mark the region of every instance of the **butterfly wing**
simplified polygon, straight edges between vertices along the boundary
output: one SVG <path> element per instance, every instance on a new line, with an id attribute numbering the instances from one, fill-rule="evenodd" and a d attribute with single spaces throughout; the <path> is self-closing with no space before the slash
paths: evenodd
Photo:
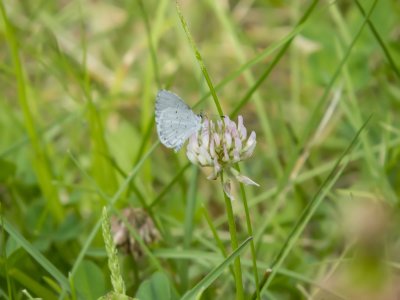
<path id="1" fill-rule="evenodd" d="M 197 116 L 181 98 L 168 91 L 162 90 L 157 94 L 156 103 L 156 113 L 155 111 L 157 132 L 161 142 L 168 148 L 174 148 L 175 151 L 178 151 L 189 137 L 200 129 L 201 125 L 201 117 Z"/>

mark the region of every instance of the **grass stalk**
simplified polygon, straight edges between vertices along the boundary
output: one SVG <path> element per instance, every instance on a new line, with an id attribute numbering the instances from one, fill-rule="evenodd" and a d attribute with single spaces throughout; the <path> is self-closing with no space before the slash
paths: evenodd
<path id="1" fill-rule="evenodd" d="M 138 0 L 139 5 L 141 13 L 143 17 L 146 30 L 146 34 L 150 51 L 154 74 L 158 89 L 161 89 L 161 82 L 159 73 L 157 56 L 155 46 L 152 37 L 152 33 L 149 19 L 148 15 L 144 6 L 143 0 Z"/>
<path id="2" fill-rule="evenodd" d="M 312 199 L 304 210 L 299 219 L 293 228 L 288 237 L 271 266 L 271 272 L 267 271 L 260 284 L 261 292 L 267 287 L 274 277 L 276 273 L 291 250 L 294 246 L 300 235 L 313 215 L 315 211 L 344 170 L 346 164 L 342 165 L 342 162 L 351 151 L 355 145 L 361 133 L 364 130 L 370 119 L 370 117 L 358 131 L 351 142 L 336 162 L 331 171 L 326 178 Z M 255 299 L 257 293 L 254 293 L 252 299 Z"/>
<path id="3" fill-rule="evenodd" d="M 236 116 L 243 106 L 250 100 L 252 95 L 254 94 L 269 75 L 281 59 L 288 49 L 294 39 L 294 35 L 286 42 L 270 64 L 264 71 L 259 78 L 255 83 L 248 91 L 243 98 L 239 101 L 239 105 L 230 113 L 231 118 L 232 117 Z M 306 21 L 314 10 L 319 1 L 320 0 L 313 0 L 296 26 L 300 26 Z"/>
<path id="4" fill-rule="evenodd" d="M 260 285 L 258 273 L 257 260 L 257 255 L 255 246 L 254 237 L 250 242 L 250 247 L 251 251 L 252 259 L 253 274 L 255 283 L 256 291 L 256 297 L 257 299 L 261 299 L 260 292 L 259 294 L 260 289 Z M 252 237 L 253 237 L 253 232 L 252 225 L 248 203 L 244 186 L 241 182 L 240 187 L 241 195 L 245 212 L 245 215 L 248 235 Z M 237 168 L 240 173 L 240 168 L 237 164 Z"/>
<path id="5" fill-rule="evenodd" d="M 233 211 L 231 200 L 226 194 L 227 193 L 223 192 L 224 196 L 226 211 L 228 219 L 228 223 L 231 241 L 232 252 L 238 248 L 238 243 L 236 226 Z M 236 300 L 244 300 L 244 294 L 242 278 L 242 272 L 241 267 L 240 256 L 235 258 L 233 267 L 235 275 L 236 293 Z M 223 188 L 223 174 L 221 174 L 221 185 Z"/>
<path id="6" fill-rule="evenodd" d="M 192 241 L 194 222 L 197 198 L 196 196 L 197 192 L 198 178 L 199 169 L 195 166 L 192 166 L 192 175 L 190 180 L 190 184 L 186 199 L 185 217 L 184 226 L 184 249 L 189 249 Z M 181 264 L 181 273 L 180 271 L 181 278 L 181 282 L 182 290 L 187 290 L 189 282 L 189 265 L 187 260 L 184 260 Z"/>
<path id="7" fill-rule="evenodd" d="M 176 3 L 176 9 L 180 19 L 181 23 L 191 47 L 199 64 L 201 70 L 206 81 L 218 112 L 218 113 L 221 117 L 222 118 L 224 114 L 223 113 L 221 105 L 220 105 L 218 97 L 215 90 L 208 72 L 206 68 L 201 55 L 197 48 L 195 43 L 192 37 L 186 22 L 180 8 L 178 1 Z"/>
<path id="8" fill-rule="evenodd" d="M 400 79 L 400 71 L 390 53 L 388 48 L 385 44 L 382 38 L 377 30 L 374 25 L 369 18 L 367 18 L 367 22 L 368 26 L 379 44 L 381 47 L 383 52 L 396 75 L 397 75 L 398 79 Z M 362 6 L 358 0 L 355 0 L 354 2 L 365 19 L 366 15 L 365 11 Z"/>
<path id="9" fill-rule="evenodd" d="M 111 225 L 108 216 L 106 207 L 104 207 L 102 214 L 102 229 L 103 237 L 108 258 L 108 264 L 111 275 L 111 282 L 113 287 L 113 291 L 118 294 L 125 295 L 125 284 L 123 279 L 121 275 L 121 271 L 118 258 L 118 253 L 114 243 L 113 238 L 111 232 Z"/>
<path id="10" fill-rule="evenodd" d="M 343 59 L 339 63 L 336 69 L 322 95 L 317 103 L 313 109 L 311 115 L 300 136 L 298 145 L 297 145 L 295 150 L 289 159 L 284 172 L 283 176 L 278 184 L 274 194 L 274 198 L 281 194 L 281 192 L 288 188 L 289 184 L 291 184 L 291 179 L 289 178 L 294 168 L 299 155 L 310 136 L 311 132 L 317 127 L 318 118 L 320 111 L 324 106 L 327 100 L 333 86 L 339 76 L 351 53 L 353 48 L 361 34 L 366 23 L 366 19 L 365 19 L 358 30 L 343 56 Z M 366 18 L 370 16 L 374 8 L 377 3 L 377 0 L 375 0 L 370 9 Z"/>
<path id="11" fill-rule="evenodd" d="M 1 233 L 0 241 L 1 245 L 1 259 L 3 260 L 5 277 L 6 277 L 7 289 L 9 299 L 13 299 L 12 295 L 11 282 L 9 274 L 9 270 L 8 263 L 6 247 L 6 238 L 4 226 L 3 214 L 3 203 L 0 202 L 0 213 Z"/>
<path id="12" fill-rule="evenodd" d="M 220 251 L 224 258 L 228 258 L 228 254 L 220 237 L 219 236 L 217 231 L 209 214 L 207 210 L 204 206 L 201 207 L 202 211 L 208 225 L 215 240 Z M 233 277 L 234 278 L 235 278 L 235 274 L 232 267 L 230 265 L 230 271 Z"/>
<path id="13" fill-rule="evenodd" d="M 117 201 L 118 201 L 125 190 L 129 185 L 130 181 L 135 177 L 143 165 L 145 161 L 155 149 L 157 145 L 153 145 L 149 150 L 142 158 L 138 163 L 131 171 L 119 187 L 117 191 L 109 201 L 107 208 L 108 209 L 114 206 Z M 84 244 L 79 253 L 75 261 L 71 271 L 71 276 L 73 277 L 86 254 L 89 248 L 97 233 L 101 226 L 101 220 L 99 219 L 93 227 L 91 231 L 87 237 Z M 65 290 L 60 296 L 61 299 L 65 294 Z"/>
<path id="14" fill-rule="evenodd" d="M 186 22 L 180 9 L 178 2 L 177 1 L 176 7 L 182 26 L 186 34 L 188 40 L 191 46 L 208 86 L 218 112 L 221 117 L 224 115 L 215 90 L 210 77 L 201 56 L 191 35 Z M 236 229 L 231 201 L 224 192 L 225 205 L 227 212 L 229 228 L 231 238 L 231 242 L 232 250 L 234 251 L 238 249 L 238 243 Z M 244 295 L 242 279 L 242 272 L 241 267 L 240 258 L 239 256 L 235 258 L 234 264 L 234 268 L 236 289 L 236 300 L 244 300 Z M 221 183 L 223 186 L 223 178 L 221 173 Z"/>
<path id="15" fill-rule="evenodd" d="M 49 158 L 41 141 L 37 132 L 34 117 L 29 104 L 27 92 L 28 88 L 28 83 L 26 78 L 21 60 L 19 45 L 17 38 L 6 12 L 3 1 L 1 0 L 0 3 L 0 11 L 5 28 L 5 33 L 11 54 L 14 67 L 14 72 L 17 83 L 18 101 L 23 113 L 24 123 L 26 131 L 27 131 L 33 152 L 32 164 L 35 171 L 37 180 L 47 201 L 46 201 L 48 209 L 57 223 L 62 222 L 64 213 L 59 199 L 58 192 L 52 182 L 53 177 L 49 162 Z"/>

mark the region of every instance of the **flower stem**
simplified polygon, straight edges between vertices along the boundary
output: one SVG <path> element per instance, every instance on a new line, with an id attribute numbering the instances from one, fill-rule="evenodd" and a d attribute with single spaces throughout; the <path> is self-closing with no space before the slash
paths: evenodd
<path id="1" fill-rule="evenodd" d="M 238 248 L 238 244 L 236 230 L 236 226 L 234 218 L 231 200 L 224 192 L 224 196 L 227 213 L 228 218 L 228 222 L 231 240 L 232 251 L 234 251 Z M 234 261 L 234 269 L 236 289 L 236 300 L 244 300 L 244 295 L 242 279 L 240 256 L 238 256 Z M 223 186 L 223 173 L 221 173 L 221 183 Z"/>
<path id="2" fill-rule="evenodd" d="M 256 258 L 256 253 L 255 246 L 253 238 L 250 243 L 251 248 L 252 260 L 254 277 L 255 281 L 256 291 L 256 299 L 258 300 L 262 299 L 259 291 L 260 286 Z M 250 215 L 247 199 L 246 193 L 244 187 L 242 183 L 240 183 L 240 187 L 245 214 L 246 218 L 248 234 L 249 236 L 253 236 L 253 232 Z M 240 172 L 240 168 L 238 164 L 237 163 L 236 167 L 239 172 Z"/>

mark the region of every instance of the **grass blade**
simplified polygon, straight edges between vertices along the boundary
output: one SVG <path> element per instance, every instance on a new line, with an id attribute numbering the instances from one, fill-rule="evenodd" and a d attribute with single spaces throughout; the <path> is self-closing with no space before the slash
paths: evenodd
<path id="1" fill-rule="evenodd" d="M 148 46 L 150 50 L 151 57 L 154 73 L 154 74 L 158 88 L 159 89 L 161 89 L 161 84 L 158 66 L 158 62 L 156 52 L 155 46 L 153 42 L 152 35 L 149 18 L 145 8 L 144 5 L 143 0 L 139 0 L 138 2 L 139 2 L 140 11 L 143 17 L 146 30 L 146 34 L 148 42 Z"/>
<path id="2" fill-rule="evenodd" d="M 271 266 L 271 272 L 266 272 L 261 283 L 261 292 L 267 287 L 274 277 L 277 271 L 293 247 L 317 208 L 343 171 L 346 165 L 342 165 L 342 161 L 353 148 L 357 141 L 361 133 L 365 128 L 371 118 L 370 117 L 359 130 L 349 145 L 336 162 L 331 171 L 303 212 L 287 239 Z M 253 299 L 255 299 L 255 294 L 253 294 Z"/>
<path id="3" fill-rule="evenodd" d="M 232 201 L 224 191 L 223 193 L 225 204 L 226 212 L 228 220 L 228 225 L 230 234 L 231 244 L 232 249 L 234 250 L 238 248 L 237 230 L 232 205 Z M 234 262 L 233 268 L 235 276 L 236 292 L 236 299 L 239 300 L 244 299 L 244 294 L 242 276 L 242 269 L 241 264 L 240 257 L 237 257 Z M 224 174 L 222 173 L 220 178 L 222 190 L 224 182 L 223 177 Z"/>
<path id="4" fill-rule="evenodd" d="M 229 266 L 235 258 L 239 256 L 245 249 L 247 245 L 252 239 L 252 237 L 249 237 L 230 255 L 220 264 L 217 266 L 209 273 L 194 287 L 183 296 L 181 300 L 186 300 L 193 299 L 200 294 L 209 286 L 220 276 L 227 266 Z"/>
<path id="5" fill-rule="evenodd" d="M 323 94 L 315 106 L 307 123 L 299 139 L 299 142 L 295 150 L 292 155 L 289 159 L 286 168 L 282 177 L 275 191 L 274 196 L 276 196 L 280 194 L 290 182 L 289 178 L 292 171 L 295 166 L 296 161 L 298 156 L 310 135 L 310 134 L 315 127 L 318 121 L 318 116 L 320 111 L 325 104 L 327 100 L 331 90 L 334 84 L 341 73 L 343 68 L 347 61 L 356 42 L 360 36 L 366 23 L 367 19 L 365 19 L 354 37 L 351 43 L 347 49 L 335 72 L 331 78 Z M 377 3 L 377 0 L 375 0 L 367 16 L 367 18 L 370 16 L 374 8 Z"/>
<path id="6" fill-rule="evenodd" d="M 115 205 L 115 204 L 128 186 L 131 180 L 135 177 L 146 160 L 155 149 L 158 144 L 154 144 L 150 149 L 132 170 L 127 177 L 122 183 L 117 191 L 111 199 L 107 207 L 108 210 Z M 85 243 L 82 248 L 76 260 L 75 261 L 71 271 L 71 277 L 75 274 L 87 251 L 94 238 L 101 226 L 101 219 L 99 219 L 86 239 Z M 62 293 L 61 297 L 64 295 Z"/>
<path id="7" fill-rule="evenodd" d="M 4 219 L 4 229 L 20 244 L 22 248 L 24 248 L 27 253 L 29 253 L 32 258 L 37 262 L 53 277 L 54 277 L 63 289 L 69 291 L 69 284 L 67 279 L 49 260 L 21 235 L 18 231 L 8 220 Z"/>
<path id="8" fill-rule="evenodd" d="M 393 59 L 389 51 L 384 42 L 371 20 L 367 18 L 367 23 L 370 29 L 377 41 L 381 47 L 387 59 L 393 70 L 399 79 L 400 79 L 400 72 Z M 360 11 L 362 15 L 366 18 L 366 16 L 365 12 L 363 8 L 358 0 L 355 0 L 356 5 L 357 7 Z"/>
<path id="9" fill-rule="evenodd" d="M 2 0 L 0 2 L 0 11 L 5 27 L 6 38 L 8 42 L 14 67 L 14 71 L 17 83 L 18 91 L 18 101 L 23 113 L 25 129 L 26 129 L 30 140 L 33 152 L 32 164 L 40 187 L 46 199 L 47 207 L 57 222 L 62 222 L 64 213 L 59 199 L 58 192 L 52 181 L 53 177 L 49 162 L 50 160 L 42 144 L 38 135 L 34 118 L 28 100 L 27 91 L 28 87 L 20 57 L 19 44 L 15 35 L 12 25 L 9 20 Z"/>
<path id="10" fill-rule="evenodd" d="M 215 105 L 219 114 L 221 117 L 224 115 L 215 90 L 210 77 L 203 61 L 200 53 L 197 48 L 195 43 L 191 35 L 186 22 L 180 9 L 178 2 L 176 4 L 176 9 L 178 14 L 181 21 L 182 26 L 185 32 L 196 58 L 198 62 L 205 79 L 207 83 L 211 94 L 214 100 Z"/>
<path id="11" fill-rule="evenodd" d="M 240 101 L 238 106 L 231 112 L 230 116 L 232 117 L 236 116 L 241 109 L 250 99 L 253 94 L 259 87 L 269 75 L 274 68 L 286 52 L 294 39 L 294 36 L 285 43 L 283 47 L 278 53 L 274 59 L 262 74 L 252 87 Z M 296 27 L 302 25 L 309 17 L 315 8 L 319 1 L 320 0 L 314 0 L 307 9 L 302 17 L 299 21 Z"/>
<path id="12" fill-rule="evenodd" d="M 197 166 L 192 166 L 192 174 L 190 178 L 190 184 L 186 199 L 185 215 L 184 228 L 184 235 L 183 239 L 184 249 L 188 249 L 191 245 L 193 232 L 195 212 L 196 208 L 197 196 L 196 198 L 197 191 L 199 168 L 198 170 Z M 182 290 L 187 290 L 189 274 L 189 268 L 188 261 L 183 261 L 181 264 L 181 270 L 180 274 L 181 276 Z"/>

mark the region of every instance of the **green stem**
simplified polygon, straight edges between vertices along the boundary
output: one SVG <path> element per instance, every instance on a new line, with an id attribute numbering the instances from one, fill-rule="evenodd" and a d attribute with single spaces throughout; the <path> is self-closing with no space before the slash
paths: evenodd
<path id="1" fill-rule="evenodd" d="M 158 64 L 155 46 L 153 41 L 151 28 L 149 18 L 145 8 L 142 0 L 138 1 L 141 12 L 141 13 L 144 19 L 144 23 L 146 31 L 146 34 L 152 62 L 154 75 L 156 80 L 158 89 L 161 89 L 161 82 L 159 73 Z"/>
<path id="2" fill-rule="evenodd" d="M 206 68 L 200 53 L 198 50 L 193 38 L 190 32 L 187 24 L 180 9 L 180 7 L 178 1 L 176 1 L 176 6 L 177 12 L 181 21 L 182 26 L 186 34 L 188 40 L 191 46 L 202 72 L 205 79 L 209 88 L 215 104 L 219 114 L 221 117 L 224 115 L 215 90 L 208 72 Z"/>
<path id="3" fill-rule="evenodd" d="M 3 1 L 0 1 L 0 17 L 2 20 L 2 26 L 6 40 L 8 44 L 13 65 L 18 95 L 17 99 L 22 113 L 24 125 L 28 135 L 33 152 L 32 162 L 37 180 L 44 196 L 47 208 L 52 214 L 57 223 L 62 223 L 64 216 L 64 211 L 59 198 L 57 189 L 53 183 L 53 176 L 51 167 L 49 163 L 50 159 L 36 129 L 37 125 L 34 117 L 28 96 L 29 81 L 27 75 L 25 74 L 19 46 L 21 45 L 16 36 L 13 25 L 10 21 L 7 14 Z M 46 217 L 47 213 L 45 210 L 42 217 Z"/>
<path id="4" fill-rule="evenodd" d="M 9 274 L 8 262 L 6 254 L 6 242 L 4 225 L 3 216 L 3 206 L 1 201 L 0 203 L 0 218 L 1 232 L 1 236 L 0 240 L 1 246 L 2 255 L 0 256 L 3 261 L 6 280 L 7 284 L 8 296 L 11 300 L 12 299 L 12 295 L 11 282 Z"/>
<path id="5" fill-rule="evenodd" d="M 368 19 L 367 18 L 367 23 L 370 29 L 377 41 L 381 47 L 387 59 L 393 70 L 396 74 L 399 79 L 400 77 L 400 72 L 393 58 L 383 40 L 372 22 Z M 366 14 L 363 8 L 358 0 L 355 0 L 355 3 L 358 8 L 362 14 L 364 18 L 366 18 Z"/>
<path id="6" fill-rule="evenodd" d="M 238 247 L 237 235 L 236 230 L 236 226 L 233 213 L 232 204 L 230 199 L 224 192 L 224 196 L 227 214 L 228 218 L 228 222 L 231 240 L 232 252 L 239 248 Z M 240 256 L 238 256 L 234 262 L 234 269 L 236 289 L 236 300 L 244 300 L 244 295 L 242 279 Z M 221 172 L 221 183 L 223 186 L 223 175 Z"/>
<path id="7" fill-rule="evenodd" d="M 253 238 L 250 243 L 252 257 L 252 261 L 254 277 L 256 289 L 256 295 L 257 299 L 261 299 L 260 292 L 260 284 L 256 259 L 256 252 L 254 240 Z M 240 187 L 245 214 L 247 226 L 248 235 L 252 237 L 253 237 L 253 232 L 250 215 L 246 194 L 243 183 L 240 183 Z M 238 163 L 236 167 L 239 172 L 240 172 L 240 168 Z"/>
<path id="8" fill-rule="evenodd" d="M 220 250 L 222 254 L 225 259 L 228 257 L 228 254 L 221 239 L 218 234 L 216 229 L 208 212 L 204 206 L 203 204 L 201 209 L 206 220 L 213 235 L 215 242 L 216 240 L 217 245 Z M 229 268 L 233 278 L 235 278 L 235 274 L 231 265 L 230 264 Z"/>

